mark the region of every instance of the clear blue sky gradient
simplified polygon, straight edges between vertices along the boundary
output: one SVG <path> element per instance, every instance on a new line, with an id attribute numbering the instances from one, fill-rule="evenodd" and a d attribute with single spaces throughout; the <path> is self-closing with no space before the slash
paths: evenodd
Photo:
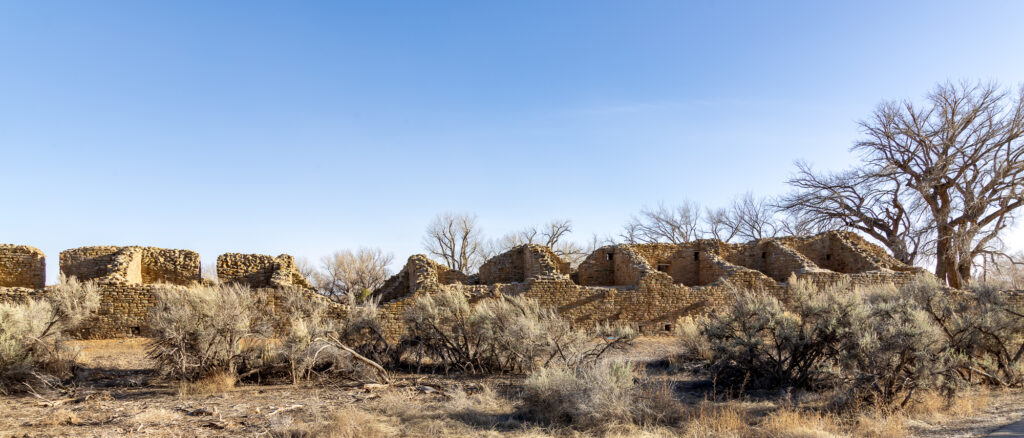
<path id="1" fill-rule="evenodd" d="M 1014 87 L 1024 79 L 1024 2 L 654 2 L 585 2 L 184 2 L 123 1 L 57 2 L 11 1 L 0 3 L 0 156 L 5 185 L 0 198 L 0 242 L 35 245 L 47 253 L 50 281 L 56 277 L 58 253 L 63 249 L 94 244 L 133 244 L 198 250 L 206 264 L 223 252 L 289 253 L 315 260 L 335 249 L 377 245 L 396 254 L 396 266 L 421 249 L 423 229 L 436 213 L 446 210 L 477 212 L 485 232 L 493 236 L 554 218 L 572 218 L 582 241 L 592 233 L 613 234 L 641 206 L 690 199 L 705 205 L 721 205 L 742 191 L 771 196 L 785 191 L 794 160 L 805 159 L 822 168 L 844 169 L 856 160 L 847 148 L 858 138 L 857 124 L 883 99 L 920 98 L 937 83 L 949 79 L 995 80 Z M 1024 240 L 1019 230 L 1010 241 L 1020 249 Z"/>

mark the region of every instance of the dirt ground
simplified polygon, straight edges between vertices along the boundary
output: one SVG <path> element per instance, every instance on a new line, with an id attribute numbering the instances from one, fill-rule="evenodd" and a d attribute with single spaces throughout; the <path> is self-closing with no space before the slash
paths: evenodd
<path id="1" fill-rule="evenodd" d="M 396 375 L 391 386 L 271 385 L 241 385 L 218 394 L 203 395 L 183 395 L 177 386 L 155 376 L 145 354 L 145 339 L 79 341 L 81 370 L 77 376 L 78 386 L 63 394 L 24 394 L 0 397 L 0 437 L 94 436 L 316 436 L 328 433 L 315 425 L 349 421 L 373 426 L 370 430 L 348 425 L 346 430 L 364 430 L 351 436 L 512 436 L 587 435 L 562 429 L 549 429 L 517 419 L 514 393 L 522 376 L 502 376 L 482 378 L 408 374 Z M 1011 422 L 1024 418 L 1024 392 L 994 392 L 987 393 L 984 408 L 965 417 L 933 419 L 906 419 L 909 433 L 919 436 L 981 436 Z M 672 381 L 682 401 L 696 404 L 707 399 L 707 382 L 675 373 L 659 374 L 660 363 L 676 349 L 671 338 L 649 338 L 640 340 L 627 354 L 634 361 L 648 363 L 648 376 Z M 748 412 L 769 411 L 775 407 L 769 396 L 747 401 L 733 401 Z M 672 431 L 661 433 L 646 431 L 648 435 L 672 435 Z M 817 434 L 793 436 L 837 436 Z M 617 434 L 632 435 L 635 430 Z"/>

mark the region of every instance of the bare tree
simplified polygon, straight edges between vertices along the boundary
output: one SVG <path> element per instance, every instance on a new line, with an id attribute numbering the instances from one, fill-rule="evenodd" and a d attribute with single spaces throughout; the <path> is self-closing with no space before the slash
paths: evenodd
<path id="1" fill-rule="evenodd" d="M 209 263 L 205 263 L 201 265 L 201 278 L 214 283 L 218 283 L 219 281 L 216 264 L 214 261 Z"/>
<path id="2" fill-rule="evenodd" d="M 467 273 L 478 267 L 482 253 L 482 243 L 481 232 L 477 225 L 477 216 L 464 213 L 458 214 L 447 212 L 436 216 L 427 229 L 423 240 L 424 248 L 433 256 L 444 262 L 449 268 Z"/>
<path id="3" fill-rule="evenodd" d="M 737 234 L 736 222 L 730 218 L 729 210 L 725 208 L 721 208 L 713 209 L 709 208 L 705 210 L 703 234 L 705 237 L 715 239 L 724 242 L 730 242 Z"/>
<path id="4" fill-rule="evenodd" d="M 774 237 L 779 234 L 781 226 L 775 215 L 775 210 L 765 198 L 757 198 L 749 192 L 734 199 L 726 215 L 726 225 L 734 230 L 737 237 L 748 240 L 753 240 Z"/>
<path id="5" fill-rule="evenodd" d="M 530 226 L 516 232 L 507 234 L 496 240 L 489 240 L 483 245 L 484 249 L 482 250 L 483 258 L 490 258 L 517 246 L 525 244 L 535 244 L 547 246 L 558 256 L 572 265 L 578 264 L 586 255 L 582 246 L 565 238 L 573 231 L 572 220 L 557 219 L 540 226 Z"/>
<path id="6" fill-rule="evenodd" d="M 355 252 L 348 250 L 336 251 L 332 254 L 321 259 L 321 267 L 319 271 L 311 273 L 309 279 L 320 292 L 335 300 L 340 302 L 348 299 L 348 295 L 353 294 L 358 298 L 364 297 L 370 292 L 378 288 L 390 277 L 391 273 L 388 267 L 393 260 L 393 254 L 385 253 L 380 248 L 360 248 Z M 303 269 L 300 264 L 300 271 Z"/>
<path id="7" fill-rule="evenodd" d="M 927 104 L 920 106 L 908 101 L 882 103 L 871 118 L 860 123 L 867 137 L 852 148 L 862 153 L 866 162 L 873 172 L 898 174 L 900 181 L 913 191 L 926 207 L 935 225 L 935 273 L 953 287 L 962 287 L 970 282 L 974 260 L 991 248 L 991 242 L 1013 223 L 1015 210 L 1024 203 L 1024 86 L 1015 94 L 1004 92 L 995 84 L 946 84 L 939 86 L 928 95 Z"/>
<path id="8" fill-rule="evenodd" d="M 687 242 L 699 238 L 699 229 L 701 221 L 701 210 L 698 204 L 689 201 L 685 201 L 673 208 L 668 208 L 662 203 L 655 209 L 643 208 L 638 216 L 634 216 L 625 226 L 621 237 L 628 243 L 649 243 L 664 242 L 678 244 Z"/>
<path id="9" fill-rule="evenodd" d="M 913 265 L 923 249 L 932 227 L 930 218 L 922 204 L 915 200 L 913 191 L 904 185 L 898 173 L 891 172 L 883 173 L 855 169 L 839 173 L 816 173 L 805 162 L 796 162 L 798 173 L 787 181 L 795 190 L 777 200 L 776 206 L 794 217 L 789 223 L 802 223 L 812 231 L 816 229 L 850 229 L 862 232 L 886 246 L 895 258 L 906 264 Z M 788 229 L 786 234 L 800 234 Z"/>
<path id="10" fill-rule="evenodd" d="M 1002 288 L 1011 289 L 1024 290 L 1024 251 L 1019 251 L 1012 255 L 1005 252 L 994 252 L 983 255 L 976 267 L 978 271 L 978 278 L 982 283 L 993 284 Z"/>
<path id="11" fill-rule="evenodd" d="M 295 262 L 297 268 L 302 276 L 307 279 L 313 287 L 319 290 L 322 279 L 320 278 L 322 275 L 317 266 L 310 262 L 309 258 L 303 257 L 296 257 Z"/>

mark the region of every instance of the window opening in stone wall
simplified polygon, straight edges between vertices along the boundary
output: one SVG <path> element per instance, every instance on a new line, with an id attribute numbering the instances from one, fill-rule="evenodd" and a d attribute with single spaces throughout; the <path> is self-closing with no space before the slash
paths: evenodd
<path id="1" fill-rule="evenodd" d="M 694 261 L 699 261 L 699 252 L 695 252 L 694 251 L 693 256 Z"/>
<path id="2" fill-rule="evenodd" d="M 664 329 L 667 332 L 671 332 L 672 330 L 672 325 L 670 324 L 665 324 Z"/>
<path id="3" fill-rule="evenodd" d="M 606 253 L 606 257 L 608 261 L 612 261 L 613 259 L 613 253 Z"/>
<path id="4" fill-rule="evenodd" d="M 761 257 L 762 259 L 766 259 L 767 253 L 768 252 L 762 252 Z"/>
<path id="5" fill-rule="evenodd" d="M 826 254 L 825 260 L 827 261 L 831 259 L 831 254 Z"/>
<path id="6" fill-rule="evenodd" d="M 667 273 L 669 269 L 669 264 L 665 263 L 660 263 L 658 264 L 657 265 L 657 270 L 661 272 L 665 272 Z"/>

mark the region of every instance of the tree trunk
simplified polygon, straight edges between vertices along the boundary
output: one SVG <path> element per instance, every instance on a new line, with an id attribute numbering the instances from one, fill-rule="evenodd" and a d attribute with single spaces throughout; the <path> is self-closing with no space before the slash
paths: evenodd
<path id="1" fill-rule="evenodd" d="M 937 226 L 936 259 L 936 269 L 935 274 L 941 281 L 945 281 L 948 286 L 957 289 L 963 287 L 963 278 L 957 251 L 953 244 L 953 227 L 945 224 Z M 967 272 L 969 275 L 969 266 Z"/>

